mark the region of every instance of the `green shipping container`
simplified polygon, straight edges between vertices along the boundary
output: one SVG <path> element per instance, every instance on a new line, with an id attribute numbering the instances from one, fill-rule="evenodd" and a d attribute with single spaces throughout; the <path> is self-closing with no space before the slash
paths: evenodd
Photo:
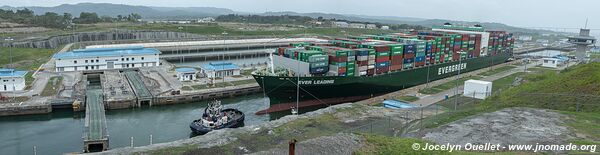
<path id="1" fill-rule="evenodd" d="M 384 56 L 388 56 L 391 54 L 388 52 L 376 52 L 376 56 L 379 57 Z"/>
<path id="2" fill-rule="evenodd" d="M 309 64 L 310 68 L 312 68 L 323 67 L 328 66 L 328 62 L 314 62 L 316 63 L 311 63 Z"/>

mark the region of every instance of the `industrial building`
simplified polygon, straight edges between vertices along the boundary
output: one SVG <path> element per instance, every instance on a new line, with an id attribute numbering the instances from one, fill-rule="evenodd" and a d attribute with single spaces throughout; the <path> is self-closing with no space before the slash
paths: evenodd
<path id="1" fill-rule="evenodd" d="M 55 59 L 56 72 L 69 71 L 103 70 L 108 69 L 116 69 L 133 68 L 151 66 L 159 66 L 159 57 L 160 51 L 152 48 L 144 48 L 140 46 L 133 47 L 113 48 L 96 48 L 80 49 L 56 54 L 52 57 Z"/>
<path id="2" fill-rule="evenodd" d="M 202 65 L 201 68 L 201 73 L 205 74 L 208 78 L 222 77 L 240 75 L 240 67 L 230 62 L 213 62 L 211 63 Z"/>
<path id="3" fill-rule="evenodd" d="M 17 91 L 19 91 L 24 90 L 25 86 L 25 76 L 27 73 L 27 71 L 18 71 L 14 69 L 0 69 L 0 92 Z"/>
<path id="4" fill-rule="evenodd" d="M 195 80 L 196 78 L 196 74 L 199 72 L 196 69 L 192 68 L 177 68 L 176 70 L 179 81 L 188 81 Z"/>

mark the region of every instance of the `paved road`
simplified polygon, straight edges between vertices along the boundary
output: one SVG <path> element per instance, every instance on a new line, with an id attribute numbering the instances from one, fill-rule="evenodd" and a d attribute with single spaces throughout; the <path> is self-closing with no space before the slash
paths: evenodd
<path id="1" fill-rule="evenodd" d="M 53 58 L 52 57 L 49 61 L 41 65 L 40 68 L 46 69 L 43 71 L 37 70 L 33 73 L 32 77 L 36 79 L 33 81 L 29 90 L 21 91 L 10 93 L 3 93 L 1 94 L 9 97 L 28 96 L 40 95 L 43 90 L 51 77 L 57 76 L 60 75 L 53 71 L 55 70 L 54 69 L 55 63 Z M 60 50 L 56 53 L 60 53 L 68 51 L 72 45 L 73 44 L 67 44 Z M 69 81 L 73 80 L 73 78 L 66 78 L 62 81 Z"/>

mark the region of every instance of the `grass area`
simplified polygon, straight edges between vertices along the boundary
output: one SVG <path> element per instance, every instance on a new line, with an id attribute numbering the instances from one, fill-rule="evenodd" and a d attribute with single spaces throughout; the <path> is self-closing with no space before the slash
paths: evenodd
<path id="1" fill-rule="evenodd" d="M 494 69 L 484 72 L 483 72 L 478 75 L 484 76 L 488 76 L 492 75 L 506 71 L 516 68 L 516 66 L 508 65 L 507 66 L 503 66 L 498 68 L 494 68 Z"/>
<path id="2" fill-rule="evenodd" d="M 31 85 L 34 79 L 32 76 L 35 71 L 37 70 L 40 65 L 47 62 L 54 53 L 55 50 L 51 49 L 29 48 L 14 48 L 0 47 L 0 63 L 1 67 L 11 68 L 15 68 L 18 70 L 24 70 L 29 71 L 25 76 L 26 83 L 27 87 Z M 12 60 L 13 64 L 9 66 L 10 62 L 10 53 L 12 53 Z"/>
<path id="3" fill-rule="evenodd" d="M 407 102 L 413 102 L 419 100 L 419 98 L 415 96 L 410 96 L 406 95 L 408 96 L 401 96 L 396 99 Z"/>
<path id="4" fill-rule="evenodd" d="M 513 83 L 517 77 L 521 77 L 526 73 L 521 72 L 517 72 L 505 77 L 493 81 L 492 92 L 495 93 L 499 90 L 504 90 L 510 88 Z"/>
<path id="5" fill-rule="evenodd" d="M 233 85 L 242 85 L 247 84 L 256 83 L 256 80 L 252 79 L 247 79 L 249 80 L 241 80 L 229 82 Z"/>
<path id="6" fill-rule="evenodd" d="M 58 91 L 62 85 L 63 76 L 57 76 L 55 77 L 51 77 L 48 81 L 46 85 L 40 95 L 43 96 L 52 96 L 57 94 L 58 92 Z"/>
<path id="7" fill-rule="evenodd" d="M 565 124 L 573 128 L 579 133 L 585 134 L 585 135 L 594 140 L 598 143 L 600 143 L 600 113 L 589 112 L 581 113 L 583 112 L 578 112 L 564 111 L 566 112 L 562 112 L 562 113 L 570 116 L 569 121 Z"/>
<path id="8" fill-rule="evenodd" d="M 0 55 L 2 55 L 0 58 L 0 66 L 11 67 L 6 65 L 10 64 L 10 53 L 12 53 L 12 56 L 14 68 L 21 70 L 35 71 L 42 64 L 48 61 L 54 53 L 54 49 L 26 48 L 12 48 L 0 47 Z"/>
<path id="9" fill-rule="evenodd" d="M 453 80 L 436 86 L 419 90 L 419 93 L 426 94 L 434 94 L 450 89 L 455 87 L 456 85 L 457 80 Z M 461 85 L 466 81 L 472 79 L 477 80 L 483 78 L 479 76 L 470 76 L 468 77 L 463 77 L 459 79 L 458 80 L 459 85 Z"/>
<path id="10" fill-rule="evenodd" d="M 568 123 L 568 125 L 576 129 L 582 133 L 588 133 L 593 137 L 598 138 L 600 129 L 599 125 L 591 125 L 591 124 L 600 122 L 600 118 L 597 114 L 600 110 L 600 97 L 590 97 L 583 99 L 579 96 L 557 96 L 552 94 L 546 95 L 533 95 L 533 93 L 553 93 L 576 94 L 581 94 L 597 96 L 600 95 L 600 69 L 600 63 L 589 64 L 577 66 L 572 69 L 563 71 L 559 74 L 554 71 L 546 71 L 534 72 L 523 75 L 524 83 L 517 87 L 507 89 L 479 103 L 475 103 L 459 107 L 457 111 L 440 114 L 434 118 L 427 118 L 424 122 L 426 128 L 432 128 L 474 115 L 496 111 L 508 107 L 527 107 L 551 109 L 562 111 L 569 113 L 575 113 L 572 116 L 583 122 Z M 497 83 L 507 83 L 509 78 L 502 79 Z M 578 107 L 579 102 L 579 109 L 584 112 L 574 112 Z M 596 115 L 589 115 L 594 112 Z"/>
<path id="11" fill-rule="evenodd" d="M 369 29 L 341 28 L 305 28 L 286 30 L 261 30 L 249 31 L 233 29 L 227 28 L 218 24 L 213 23 L 207 24 L 195 24 L 191 25 L 187 24 L 186 25 L 176 24 L 158 24 L 154 24 L 134 25 L 124 25 L 118 28 L 122 28 L 136 30 L 161 30 L 177 32 L 184 32 L 197 34 L 210 35 L 215 35 L 220 36 L 223 32 L 227 32 L 229 36 L 257 36 L 261 35 L 266 36 L 280 36 L 299 35 L 303 34 L 312 35 L 327 35 L 336 36 L 349 35 L 372 34 L 391 33 L 391 30 Z"/>

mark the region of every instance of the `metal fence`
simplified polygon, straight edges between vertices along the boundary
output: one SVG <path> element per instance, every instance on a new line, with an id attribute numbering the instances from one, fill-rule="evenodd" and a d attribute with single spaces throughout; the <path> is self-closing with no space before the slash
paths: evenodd
<path id="1" fill-rule="evenodd" d="M 463 96 L 452 97 L 430 105 L 404 109 L 398 109 L 399 113 L 403 113 L 401 117 L 393 117 L 373 118 L 366 123 L 358 125 L 340 132 L 349 133 L 353 133 L 372 134 L 397 137 L 418 137 L 423 134 L 427 127 L 426 125 L 432 121 L 436 121 L 445 117 L 454 112 L 462 112 L 471 108 L 476 104 L 481 104 L 484 100 Z M 521 102 L 516 106 L 498 102 L 493 99 L 485 102 L 499 106 L 495 108 L 501 109 L 505 107 L 530 107 L 565 111 L 580 112 L 600 112 L 600 96 L 591 95 L 575 94 L 545 93 L 529 93 L 527 94 L 519 94 L 527 96 L 527 101 Z M 501 92 L 498 91 L 491 94 L 492 96 Z"/>

